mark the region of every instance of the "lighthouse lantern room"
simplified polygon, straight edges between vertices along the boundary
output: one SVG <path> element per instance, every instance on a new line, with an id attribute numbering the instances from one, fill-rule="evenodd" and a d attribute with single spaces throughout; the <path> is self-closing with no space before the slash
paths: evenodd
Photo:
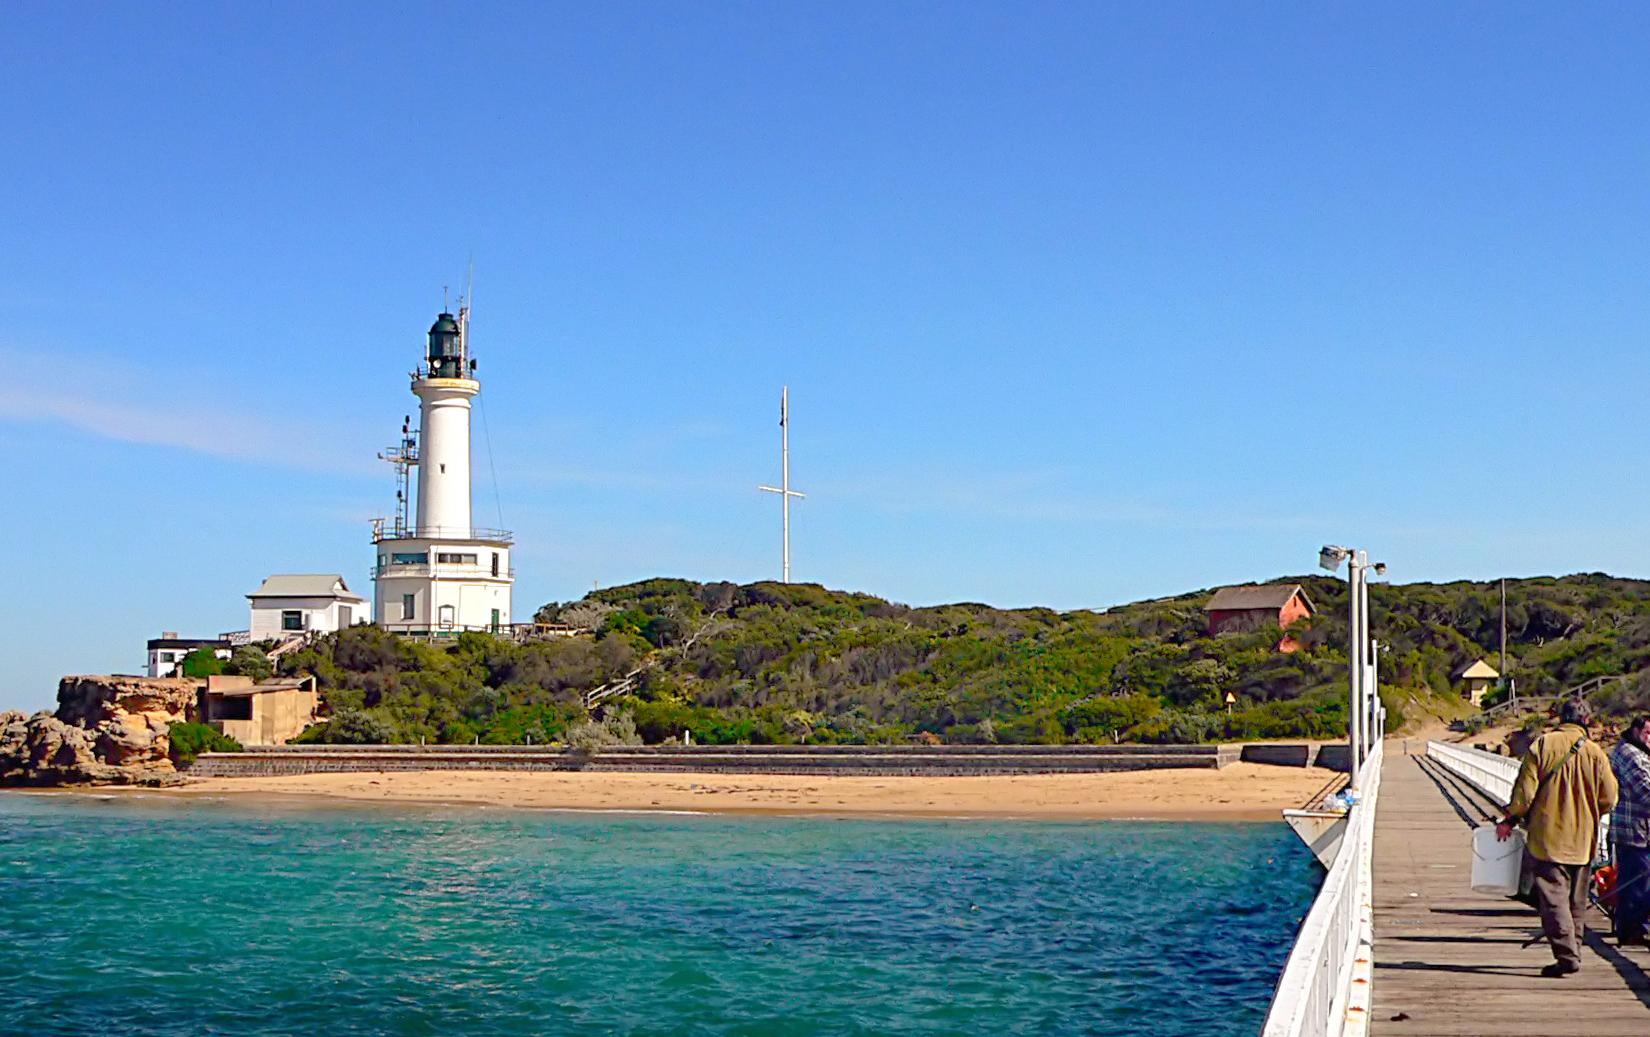
<path id="1" fill-rule="evenodd" d="M 469 306 L 461 304 L 457 315 L 442 311 L 430 329 L 425 363 L 411 374 L 411 390 L 421 403 L 419 429 L 403 423 L 401 444 L 379 455 L 394 464 L 398 475 L 397 508 L 394 520 L 375 519 L 374 614 L 380 628 L 411 636 L 453 636 L 468 629 L 500 633 L 510 628 L 512 577 L 510 558 L 513 537 L 510 532 L 471 525 L 470 402 L 481 390 L 469 349 Z M 418 471 L 415 521 L 408 522 L 412 470 Z"/>

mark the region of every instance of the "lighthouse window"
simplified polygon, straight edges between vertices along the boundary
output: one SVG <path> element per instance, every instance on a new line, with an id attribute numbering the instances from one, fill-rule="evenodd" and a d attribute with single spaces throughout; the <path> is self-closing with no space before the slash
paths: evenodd
<path id="1" fill-rule="evenodd" d="M 500 560 L 499 553 L 495 551 L 491 556 L 491 575 L 495 577 L 499 576 L 500 566 Z"/>
<path id="2" fill-rule="evenodd" d="M 411 593 L 402 595 L 402 620 L 410 620 L 415 618 L 415 609 L 416 595 Z"/>
<path id="3" fill-rule="evenodd" d="M 391 555 L 390 560 L 392 565 L 411 564 L 424 564 L 428 562 L 428 552 L 398 552 Z"/>
<path id="4" fill-rule="evenodd" d="M 452 564 L 475 565 L 477 561 L 477 555 L 472 553 L 438 553 L 438 562 L 444 564 Z"/>

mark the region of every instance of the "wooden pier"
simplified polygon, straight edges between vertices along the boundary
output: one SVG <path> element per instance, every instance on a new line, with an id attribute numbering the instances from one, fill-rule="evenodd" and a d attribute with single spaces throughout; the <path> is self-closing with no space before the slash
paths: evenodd
<path id="1" fill-rule="evenodd" d="M 1650 1034 L 1650 948 L 1617 948 L 1604 915 L 1593 912 L 1581 972 L 1563 980 L 1544 979 L 1538 971 L 1553 959 L 1542 935 L 1535 910 L 1510 899 L 1476 894 L 1470 888 L 1470 833 L 1475 826 L 1489 822 L 1500 812 L 1497 804 L 1425 754 L 1425 742 L 1388 741 L 1375 820 L 1373 859 L 1374 973 L 1370 1029 L 1381 1035 L 1451 1035 L 1455 1037 L 1643 1037 Z"/>

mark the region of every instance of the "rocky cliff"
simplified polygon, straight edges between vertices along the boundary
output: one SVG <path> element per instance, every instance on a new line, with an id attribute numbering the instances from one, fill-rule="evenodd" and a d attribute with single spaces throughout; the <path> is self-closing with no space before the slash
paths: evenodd
<path id="1" fill-rule="evenodd" d="M 96 782 L 139 783 L 165 782 L 177 778 L 169 756 L 168 728 L 174 723 L 195 719 L 199 692 L 205 682 L 186 678 L 149 678 L 118 676 L 69 676 L 60 681 L 56 714 L 43 711 L 29 716 L 17 711 L 0 711 L 0 784 L 54 784 Z"/>

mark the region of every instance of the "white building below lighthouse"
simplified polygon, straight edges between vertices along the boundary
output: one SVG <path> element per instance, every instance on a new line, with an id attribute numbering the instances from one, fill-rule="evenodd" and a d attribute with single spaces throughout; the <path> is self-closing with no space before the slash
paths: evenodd
<path id="1" fill-rule="evenodd" d="M 415 636 L 450 636 L 466 630 L 501 632 L 510 629 L 513 574 L 510 557 L 513 538 L 507 531 L 474 527 L 471 523 L 470 403 L 480 390 L 468 350 L 468 308 L 462 305 L 458 317 L 443 311 L 429 331 L 426 363 L 412 373 L 411 390 L 420 400 L 420 427 L 417 433 L 404 426 L 402 445 L 384 456 L 396 464 L 400 476 L 396 518 L 374 521 L 374 618 L 379 627 L 396 633 Z M 410 470 L 417 469 L 416 521 L 408 522 Z"/>

